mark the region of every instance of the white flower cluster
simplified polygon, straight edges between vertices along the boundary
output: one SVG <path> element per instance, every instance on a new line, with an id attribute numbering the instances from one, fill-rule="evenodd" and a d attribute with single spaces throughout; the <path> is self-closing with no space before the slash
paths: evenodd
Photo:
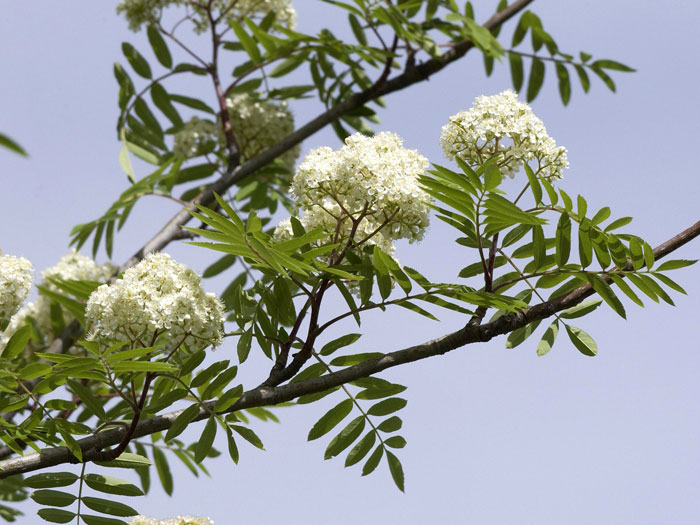
<path id="1" fill-rule="evenodd" d="M 114 274 L 115 268 L 111 263 L 99 266 L 90 258 L 74 251 L 63 256 L 57 264 L 41 272 L 42 286 L 56 292 L 60 292 L 59 288 L 48 279 L 75 280 L 81 280 L 101 282 L 106 282 Z M 29 303 L 18 311 L 11 321 L 1 341 L 0 346 L 4 346 L 9 339 L 29 318 L 33 320 L 44 336 L 46 345 L 50 344 L 59 334 L 52 334 L 50 309 L 51 301 L 47 296 L 40 295 L 35 302 Z M 63 309 L 64 322 L 67 324 L 73 320 L 73 316 Z"/>
<path id="2" fill-rule="evenodd" d="M 150 24 L 159 22 L 163 9 L 172 6 L 185 5 L 194 12 L 195 16 L 191 18 L 195 25 L 195 30 L 201 32 L 209 28 L 209 19 L 205 8 L 198 3 L 184 0 L 122 0 L 117 7 L 117 13 L 124 13 L 132 31 L 139 31 L 144 24 Z M 214 12 L 224 13 L 226 20 L 236 20 L 241 21 L 245 18 L 262 18 L 272 11 L 276 14 L 276 22 L 291 29 L 296 26 L 297 14 L 291 4 L 291 0 L 214 0 L 212 7 Z"/>
<path id="3" fill-rule="evenodd" d="M 450 117 L 449 123 L 442 128 L 441 141 L 442 148 L 448 159 L 458 157 L 471 165 L 481 165 L 494 156 L 502 173 L 512 177 L 522 167 L 523 163 L 534 160 L 538 162 L 537 170 L 541 176 L 551 179 L 560 179 L 564 170 L 569 166 L 566 147 L 557 147 L 555 140 L 548 136 L 544 125 L 540 119 L 536 117 L 529 105 L 518 100 L 517 94 L 509 89 L 497 95 L 477 97 L 474 104 L 470 109 Z"/>
<path id="4" fill-rule="evenodd" d="M 208 518 L 203 517 L 181 516 L 163 520 L 142 516 L 136 516 L 129 521 L 129 525 L 214 525 L 214 522 Z"/>
<path id="5" fill-rule="evenodd" d="M 171 259 L 169 255 L 162 253 L 154 253 L 148 255 L 138 264 L 124 272 L 123 277 L 112 284 L 100 286 L 91 294 L 86 307 L 86 318 L 92 329 L 91 338 L 96 339 L 116 339 L 146 346 L 151 345 L 154 337 L 165 336 L 170 343 L 166 347 L 173 348 L 183 342 L 194 350 L 219 345 L 223 337 L 223 306 L 214 294 L 204 292 L 201 286 L 201 279 L 194 271 Z"/>
<path id="6" fill-rule="evenodd" d="M 8 320 L 17 313 L 28 294 L 32 286 L 33 274 L 33 268 L 29 260 L 19 257 L 8 255 L 0 256 L 0 323 L 4 320 Z"/>
<path id="7" fill-rule="evenodd" d="M 215 124 L 209 121 L 200 119 L 194 115 L 189 122 L 185 123 L 181 130 L 174 134 L 174 142 L 173 153 L 177 156 L 185 158 L 189 158 L 197 156 L 209 151 L 217 144 L 215 138 L 217 128 Z"/>
<path id="8" fill-rule="evenodd" d="M 294 131 L 294 118 L 286 102 L 278 104 L 260 99 L 248 93 L 243 93 L 227 98 L 227 105 L 231 126 L 239 146 L 241 155 L 244 160 L 250 159 L 269 148 Z M 280 156 L 281 160 L 287 171 L 292 172 L 301 148 L 297 145 Z M 225 141 L 221 125 L 219 125 L 219 140 L 223 149 Z"/>
<path id="9" fill-rule="evenodd" d="M 429 223 L 429 197 L 419 186 L 418 177 L 424 174 L 429 161 L 416 151 L 403 148 L 401 139 L 395 133 L 383 132 L 371 137 L 356 134 L 347 138 L 343 147 L 336 151 L 326 147 L 312 150 L 298 168 L 293 180 L 291 192 L 303 214 L 301 221 L 308 229 L 323 225 L 332 237 L 332 242 L 358 244 L 362 243 L 375 244 L 389 254 L 393 254 L 393 240 L 408 239 L 411 243 L 422 239 Z M 275 236 L 281 239 L 290 236 L 290 224 L 288 220 L 279 225 Z"/>

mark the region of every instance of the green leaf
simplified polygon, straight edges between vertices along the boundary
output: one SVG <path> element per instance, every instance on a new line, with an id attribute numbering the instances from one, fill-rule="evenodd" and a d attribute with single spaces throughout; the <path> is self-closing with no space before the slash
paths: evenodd
<path id="1" fill-rule="evenodd" d="M 583 354 L 587 356 L 595 356 L 597 353 L 597 346 L 594 340 L 584 330 L 569 325 L 565 325 L 567 333 L 571 341 L 578 350 Z"/>
<path id="2" fill-rule="evenodd" d="M 567 264 L 570 255 L 571 243 L 571 222 L 567 213 L 562 213 L 559 219 L 555 236 L 556 242 L 556 247 L 555 260 L 558 267 L 562 267 Z"/>
<path id="3" fill-rule="evenodd" d="M 597 274 L 588 274 L 587 278 L 594 289 L 601 297 L 617 314 L 626 319 L 626 313 L 621 302 L 607 282 Z"/>
<path id="4" fill-rule="evenodd" d="M 345 467 L 351 466 L 357 463 L 367 455 L 376 441 L 376 434 L 374 430 L 370 430 L 351 450 L 346 458 Z"/>
<path id="5" fill-rule="evenodd" d="M 399 460 L 394 454 L 387 450 L 386 455 L 391 474 L 394 481 L 397 487 L 403 492 L 405 492 L 404 487 L 404 475 L 403 471 L 402 466 Z"/>
<path id="6" fill-rule="evenodd" d="M 21 483 L 26 487 L 37 489 L 63 487 L 72 485 L 79 477 L 76 474 L 68 472 L 51 472 L 47 473 L 41 473 L 25 478 Z"/>
<path id="7" fill-rule="evenodd" d="M 228 254 L 225 255 L 205 269 L 202 275 L 203 278 L 209 278 L 217 275 L 221 273 L 226 270 L 234 264 L 237 258 L 235 255 Z"/>
<path id="8" fill-rule="evenodd" d="M 122 361 L 114 364 L 110 367 L 115 373 L 134 372 L 146 372 L 169 373 L 178 373 L 178 366 L 162 361 L 150 362 L 152 361 Z"/>
<path id="9" fill-rule="evenodd" d="M 390 433 L 399 430 L 402 426 L 402 420 L 397 416 L 391 416 L 378 425 L 377 429 L 383 432 Z"/>
<path id="10" fill-rule="evenodd" d="M 624 226 L 632 222 L 633 218 L 631 217 L 624 217 L 617 219 L 612 222 L 605 228 L 604 232 L 609 232 Z"/>
<path id="11" fill-rule="evenodd" d="M 148 467 L 153 463 L 146 457 L 139 454 L 124 452 L 120 456 L 113 460 L 108 462 L 96 461 L 95 464 L 105 467 L 112 468 L 130 468 L 135 469 Z"/>
<path id="12" fill-rule="evenodd" d="M 532 228 L 533 248 L 533 253 L 534 257 L 533 261 L 534 265 L 534 270 L 536 270 L 543 266 L 546 256 L 546 248 L 544 232 L 541 226 L 537 225 Z"/>
<path id="13" fill-rule="evenodd" d="M 238 434 L 255 447 L 260 449 L 264 449 L 264 446 L 262 442 L 252 429 L 243 426 L 237 425 L 231 425 L 232 430 L 236 431 Z"/>
<path id="14" fill-rule="evenodd" d="M 625 72 L 635 72 L 636 70 L 619 62 L 607 59 L 600 59 L 602 60 L 597 60 L 591 63 L 589 67 L 596 68 L 603 68 L 608 69 Z"/>
<path id="15" fill-rule="evenodd" d="M 523 64 L 522 57 L 518 54 L 513 53 L 509 53 L 508 57 L 509 59 L 510 70 L 514 89 L 516 92 L 520 92 L 523 84 L 524 76 Z"/>
<path id="16" fill-rule="evenodd" d="M 173 491 L 173 477 L 165 454 L 161 448 L 156 445 L 153 449 L 153 457 L 157 473 L 162 486 L 167 495 L 172 495 Z"/>
<path id="17" fill-rule="evenodd" d="M 523 166 L 527 175 L 529 184 L 536 204 L 542 203 L 542 189 L 540 184 L 536 175 L 526 162 Z"/>
<path id="18" fill-rule="evenodd" d="M 696 260 L 676 259 L 678 260 L 672 260 L 666 261 L 659 265 L 656 269 L 656 271 L 666 271 L 673 270 L 686 267 L 694 264 L 698 261 Z"/>
<path id="19" fill-rule="evenodd" d="M 80 516 L 86 525 L 129 525 L 122 520 L 114 518 L 110 518 L 102 516 L 82 514 Z"/>
<path id="20" fill-rule="evenodd" d="M 652 275 L 670 288 L 687 296 L 687 292 L 677 283 L 667 276 L 663 274 L 657 273 L 653 273 Z"/>
<path id="21" fill-rule="evenodd" d="M 330 363 L 331 366 L 353 366 L 367 360 L 371 359 L 375 359 L 384 356 L 384 353 L 374 352 L 369 352 L 367 353 L 363 353 L 341 356 L 334 358 Z"/>
<path id="22" fill-rule="evenodd" d="M 59 507 L 64 507 L 72 504 L 77 498 L 75 495 L 66 492 L 47 489 L 41 489 L 32 493 L 30 497 L 36 502 L 42 505 L 45 505 Z"/>
<path id="23" fill-rule="evenodd" d="M 612 273 L 613 274 L 608 274 L 613 281 L 623 292 L 628 297 L 639 306 L 643 307 L 645 305 L 643 303 L 627 283 L 623 279 L 620 275 Z"/>
<path id="24" fill-rule="evenodd" d="M 365 417 L 361 415 L 350 422 L 329 444 L 324 455 L 324 459 L 329 459 L 336 456 L 354 442 L 360 435 L 364 429 L 365 425 Z"/>
<path id="25" fill-rule="evenodd" d="M 4 359 L 10 361 L 19 355 L 25 348 L 32 335 L 32 325 L 26 324 L 20 328 L 12 335 L 4 349 L 0 355 Z"/>
<path id="26" fill-rule="evenodd" d="M 126 42 L 122 42 L 122 52 L 136 73 L 141 76 L 147 79 L 152 79 L 152 73 L 149 65 L 145 58 L 130 44 Z"/>
<path id="27" fill-rule="evenodd" d="M 160 32 L 153 25 L 149 24 L 147 28 L 147 37 L 154 53 L 159 62 L 165 67 L 169 69 L 172 67 L 172 57 L 165 41 L 160 34 Z"/>
<path id="28" fill-rule="evenodd" d="M 0 145 L 23 156 L 28 156 L 26 151 L 16 142 L 6 135 L 0 132 Z"/>
<path id="29" fill-rule="evenodd" d="M 361 24 L 358 19 L 353 13 L 349 13 L 348 18 L 352 31 L 359 44 L 363 46 L 367 46 L 368 42 L 365 34 Z"/>
<path id="30" fill-rule="evenodd" d="M 237 353 L 239 360 L 239 364 L 245 362 L 251 350 L 252 338 L 253 335 L 252 330 L 248 330 L 241 335 L 237 344 Z"/>
<path id="31" fill-rule="evenodd" d="M 501 184 L 502 180 L 502 175 L 500 171 L 497 166 L 491 163 L 486 166 L 486 170 L 484 176 L 484 189 L 487 191 L 491 191 L 497 188 Z"/>
<path id="32" fill-rule="evenodd" d="M 507 339 L 506 344 L 506 348 L 510 349 L 516 347 L 522 343 L 536 330 L 542 320 L 536 320 L 523 327 L 517 329 L 510 333 Z"/>
<path id="33" fill-rule="evenodd" d="M 544 80 L 545 70 L 544 62 L 537 58 L 533 58 L 527 90 L 527 102 L 530 102 L 535 99 L 539 92 Z"/>
<path id="34" fill-rule="evenodd" d="M 85 483 L 91 488 L 100 492 L 125 496 L 141 496 L 145 494 L 137 487 L 126 481 L 114 477 L 91 473 L 85 475 L 84 478 Z M 154 448 L 154 452 L 159 449 Z"/>
<path id="35" fill-rule="evenodd" d="M 67 383 L 73 393 L 78 396 L 83 403 L 99 420 L 106 420 L 106 415 L 102 404 L 90 389 L 79 382 L 78 381 L 68 380 Z"/>
<path id="36" fill-rule="evenodd" d="M 558 334 L 559 328 L 559 322 L 555 319 L 549 326 L 543 335 L 537 347 L 537 355 L 541 357 L 547 354 L 551 349 L 555 341 Z"/>
<path id="37" fill-rule="evenodd" d="M 405 439 L 401 436 L 393 436 L 384 440 L 384 444 L 392 448 L 404 448 L 407 443 Z"/>
<path id="38" fill-rule="evenodd" d="M 230 19 L 229 23 L 239 41 L 243 48 L 250 58 L 255 64 L 259 64 L 261 61 L 261 55 L 257 43 L 253 37 L 249 35 L 241 25 L 234 19 Z"/>
<path id="39" fill-rule="evenodd" d="M 229 454 L 234 463 L 237 464 L 239 460 L 239 453 L 237 445 L 231 429 L 227 425 L 226 429 L 227 437 L 227 443 Z"/>
<path id="40" fill-rule="evenodd" d="M 202 111 L 210 114 L 215 115 L 216 113 L 213 109 L 204 102 L 198 99 L 182 95 L 172 94 L 168 94 L 171 101 L 180 103 L 188 107 Z"/>
<path id="41" fill-rule="evenodd" d="M 558 84 L 560 94 L 562 101 L 565 106 L 567 105 L 570 99 L 571 91 L 571 85 L 568 71 L 564 65 L 560 62 L 556 62 L 556 70 L 558 78 L 559 83 Z"/>
<path id="42" fill-rule="evenodd" d="M 321 355 L 326 356 L 331 354 L 337 350 L 343 347 L 351 345 L 355 342 L 360 338 L 362 334 L 354 333 L 350 333 L 333 340 L 328 343 L 324 345 L 320 352 Z"/>
<path id="43" fill-rule="evenodd" d="M 297 68 L 306 62 L 307 54 L 302 54 L 300 55 L 294 55 L 284 60 L 275 67 L 269 74 L 269 76 L 274 78 L 281 77 L 289 73 Z"/>
<path id="44" fill-rule="evenodd" d="M 363 467 L 362 476 L 368 475 L 375 470 L 379 463 L 382 457 L 384 452 L 384 448 L 382 445 L 378 445 L 374 451 L 370 456 Z"/>
<path id="45" fill-rule="evenodd" d="M 133 516 L 138 514 L 138 511 L 127 505 L 116 501 L 93 497 L 83 496 L 82 501 L 87 507 L 94 511 L 116 516 Z"/>
<path id="46" fill-rule="evenodd" d="M 210 451 L 215 437 L 217 428 L 216 417 L 213 415 L 210 416 L 200 437 L 195 447 L 195 454 L 194 458 L 196 463 L 201 463 Z"/>
<path id="47" fill-rule="evenodd" d="M 317 439 L 327 433 L 340 423 L 350 412 L 352 409 L 353 403 L 351 399 L 346 399 L 338 404 L 321 417 L 313 426 L 309 433 L 307 438 L 309 441 Z"/>
<path id="48" fill-rule="evenodd" d="M 600 68 L 595 68 L 591 67 L 591 69 L 605 84 L 612 92 L 616 92 L 616 87 L 614 82 L 611 77 Z"/>
<path id="49" fill-rule="evenodd" d="M 166 434 L 164 439 L 166 442 L 174 438 L 183 432 L 187 427 L 200 413 L 200 408 L 199 404 L 193 404 L 182 411 L 173 422 Z"/>
<path id="50" fill-rule="evenodd" d="M 407 405 L 407 400 L 402 398 L 394 397 L 379 402 L 373 405 L 367 412 L 369 415 L 380 416 L 388 415 L 397 411 L 403 408 Z"/>
<path id="51" fill-rule="evenodd" d="M 74 519 L 76 515 L 74 512 L 59 509 L 47 508 L 41 508 L 37 513 L 40 517 L 46 521 L 53 523 L 68 523 Z"/>
<path id="52" fill-rule="evenodd" d="M 578 318 L 584 316 L 598 308 L 602 303 L 602 299 L 591 299 L 582 302 L 575 306 L 563 311 L 559 313 L 559 316 L 565 319 L 571 319 Z"/>

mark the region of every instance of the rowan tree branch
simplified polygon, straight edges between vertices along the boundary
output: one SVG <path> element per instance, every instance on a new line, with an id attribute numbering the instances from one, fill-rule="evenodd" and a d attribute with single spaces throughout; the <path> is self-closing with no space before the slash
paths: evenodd
<path id="1" fill-rule="evenodd" d="M 461 329 L 434 340 L 389 353 L 347 368 L 315 378 L 274 387 L 260 386 L 244 393 L 239 400 L 225 412 L 231 412 L 257 407 L 274 405 L 295 399 L 303 395 L 321 392 L 377 373 L 386 369 L 443 354 L 472 343 L 486 342 L 499 335 L 507 334 L 532 322 L 550 317 L 555 313 L 574 306 L 595 292 L 590 285 L 586 284 L 564 295 L 528 308 L 521 312 L 504 315 L 493 321 L 482 325 L 468 325 Z M 77 461 L 67 447 L 58 447 L 0 462 L 0 479 Z M 85 462 L 100 459 L 101 449 L 118 444 L 123 438 L 126 431 L 122 428 L 114 428 L 79 440 Z M 142 421 L 136 427 L 132 435 L 136 438 L 167 430 L 184 410 L 178 410 Z M 655 248 L 654 255 L 657 260 L 678 249 L 700 235 L 700 220 L 692 226 Z M 206 402 L 199 415 L 193 422 L 209 418 L 216 401 Z"/>

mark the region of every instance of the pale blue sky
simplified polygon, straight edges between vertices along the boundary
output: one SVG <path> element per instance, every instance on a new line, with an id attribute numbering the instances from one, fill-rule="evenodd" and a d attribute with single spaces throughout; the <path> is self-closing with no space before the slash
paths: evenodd
<path id="1" fill-rule="evenodd" d="M 407 384 L 409 404 L 402 414 L 408 446 L 399 452 L 406 474 L 406 495 L 395 490 L 385 464 L 369 478 L 361 478 L 357 467 L 345 470 L 341 459 L 322 461 L 328 438 L 307 445 L 305 436 L 313 422 L 338 400 L 332 395 L 322 403 L 278 411 L 283 425 L 256 424 L 267 452 L 242 444 L 239 466 L 223 458 L 208 465 L 213 477 L 195 479 L 174 460 L 177 492 L 169 499 L 157 485 L 146 498 L 130 502 L 145 514 L 163 517 L 186 513 L 208 515 L 219 525 L 274 523 L 525 523 L 609 524 L 695 523 L 700 521 L 700 437 L 697 322 L 700 305 L 700 272 L 692 267 L 673 276 L 690 292 L 688 297 L 673 295 L 677 308 L 651 303 L 643 310 L 627 303 L 627 322 L 603 307 L 579 324 L 594 336 L 600 349 L 597 358 L 584 358 L 562 336 L 548 357 L 536 358 L 535 340 L 505 351 L 503 338 L 391 371 L 382 377 Z M 569 108 L 559 103 L 554 72 L 548 68 L 544 89 L 532 106 L 557 142 L 568 147 L 571 167 L 561 185 L 569 194 L 584 193 L 591 209 L 610 204 L 616 216 L 634 215 L 633 230 L 656 245 L 698 220 L 700 187 L 695 155 L 700 104 L 697 95 L 700 6 L 690 2 L 610 1 L 566 2 L 539 0 L 532 5 L 563 50 L 619 60 L 638 69 L 636 74 L 613 74 L 619 93 L 613 95 L 596 78 L 587 96 L 576 85 Z M 54 263 L 66 250 L 70 227 L 98 216 L 127 185 L 116 159 L 120 144 L 115 140 L 116 92 L 111 63 L 121 59 L 120 42 L 127 39 L 144 50 L 144 36 L 131 34 L 110 3 L 84 1 L 3 2 L 0 19 L 0 66 L 0 130 L 16 138 L 32 155 L 26 160 L 0 149 L 0 247 L 2 252 L 28 256 L 39 270 Z M 511 86 L 506 65 L 498 65 L 491 79 L 484 78 L 480 55 L 474 54 L 424 84 L 389 97 L 379 130 L 394 130 L 433 161 L 444 164 L 437 139 L 449 115 L 470 106 L 475 95 L 496 93 Z M 365 318 L 359 348 L 368 351 L 390 351 L 458 329 L 464 319 L 444 314 L 440 325 L 398 312 Z M 452 242 L 453 233 L 435 222 L 425 243 L 399 249 L 400 260 L 438 280 L 448 280 L 473 257 Z M 123 261 L 177 210 L 172 202 L 152 200 L 137 208 L 116 245 L 115 262 Z M 330 19 L 327 7 L 314 0 L 296 0 L 301 30 L 312 31 Z M 202 271 L 209 254 L 192 247 L 176 247 L 170 252 Z M 254 359 L 242 377 L 253 387 L 264 373 L 265 360 Z M 338 146 L 333 134 L 325 131 L 304 143 L 304 151 L 319 145 Z M 310 103 L 294 108 L 298 125 L 314 117 Z M 700 241 L 679 250 L 677 257 L 699 258 Z M 477 17 L 483 21 L 492 2 L 476 2 Z M 227 343 L 215 355 L 235 358 L 235 344 Z M 19 524 L 38 523 L 33 505 Z M 513 23 L 502 31 L 509 42 Z"/>

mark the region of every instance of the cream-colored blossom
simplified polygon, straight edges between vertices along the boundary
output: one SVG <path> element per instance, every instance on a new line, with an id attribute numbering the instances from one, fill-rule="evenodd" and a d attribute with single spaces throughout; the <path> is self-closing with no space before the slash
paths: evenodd
<path id="1" fill-rule="evenodd" d="M 353 221 L 359 222 L 354 240 L 359 241 L 375 232 L 389 242 L 405 238 L 412 242 L 421 240 L 429 224 L 429 204 L 431 199 L 419 186 L 418 178 L 425 173 L 429 161 L 416 151 L 404 148 L 398 134 L 383 132 L 371 137 L 367 137 L 358 133 L 347 138 L 343 147 L 336 151 L 323 147 L 311 151 L 298 168 L 293 180 L 291 192 L 303 213 L 311 216 L 306 222 L 328 221 L 327 215 L 345 218 L 341 229 L 348 231 Z"/>
<path id="2" fill-rule="evenodd" d="M 294 118 L 286 102 L 277 103 L 259 99 L 255 94 L 243 93 L 227 98 L 228 113 L 232 129 L 244 161 L 249 159 L 266 150 L 294 131 Z M 280 159 L 287 171 L 292 172 L 300 151 L 299 144 L 281 155 Z M 224 136 L 219 125 L 219 138 L 223 150 L 225 142 Z"/>
<path id="3" fill-rule="evenodd" d="M 138 31 L 146 24 L 155 24 L 160 20 L 163 9 L 173 6 L 181 6 L 185 5 L 190 13 L 197 32 L 201 32 L 209 28 L 209 18 L 203 4 L 181 0 L 122 0 L 117 7 L 117 13 L 123 13 L 127 20 L 132 31 Z M 217 19 L 220 12 L 227 21 L 235 20 L 242 22 L 244 18 L 261 19 L 271 12 L 276 13 L 276 22 L 291 29 L 296 26 L 297 14 L 292 5 L 290 0 L 214 0 L 212 4 L 212 11 Z"/>
<path id="4" fill-rule="evenodd" d="M 474 104 L 469 110 L 453 115 L 442 129 L 441 146 L 448 159 L 458 157 L 471 165 L 482 165 L 488 160 L 495 157 L 501 172 L 511 177 L 527 162 L 536 161 L 536 170 L 541 176 L 551 179 L 560 179 L 564 170 L 569 166 L 566 148 L 556 146 L 555 142 L 547 133 L 544 125 L 540 119 L 536 117 L 529 105 L 518 100 L 517 94 L 509 89 L 497 95 L 477 97 Z"/>
<path id="5" fill-rule="evenodd" d="M 214 522 L 208 518 L 202 517 L 182 516 L 161 520 L 143 516 L 136 516 L 129 521 L 129 525 L 214 525 Z"/>
<path id="6" fill-rule="evenodd" d="M 187 158 L 195 157 L 211 150 L 216 143 L 217 126 L 212 122 L 200 119 L 194 115 L 189 122 L 185 123 L 181 130 L 175 133 L 173 152 L 176 156 Z"/>
<path id="7" fill-rule="evenodd" d="M 169 255 L 162 253 L 148 254 L 141 262 L 124 272 L 123 277 L 112 284 L 100 286 L 91 294 L 86 307 L 86 319 L 92 328 L 91 337 L 95 339 L 115 339 L 149 346 L 155 337 L 164 336 L 168 342 L 165 346 L 172 348 L 183 342 L 194 349 L 200 349 L 210 345 L 217 346 L 221 343 L 223 335 L 223 306 L 214 294 L 204 292 L 201 286 L 201 278 L 194 271 L 171 259 Z"/>
<path id="8" fill-rule="evenodd" d="M 33 273 L 33 268 L 30 261 L 25 258 L 10 255 L 0 256 L 0 324 L 4 320 L 8 320 L 17 313 L 28 294 L 32 285 Z"/>
<path id="9" fill-rule="evenodd" d="M 65 255 L 53 266 L 41 271 L 41 285 L 54 292 L 63 293 L 50 279 L 94 281 L 97 282 L 106 282 L 114 274 L 116 267 L 108 263 L 101 266 L 97 265 L 94 260 L 77 252 L 73 251 Z M 59 334 L 53 334 L 51 319 L 51 300 L 43 295 L 39 295 L 35 302 L 29 303 L 20 309 L 12 318 L 5 332 L 0 339 L 0 347 L 3 347 L 14 333 L 31 319 L 40 332 L 44 339 L 44 345 L 49 345 Z M 67 310 L 63 309 L 64 324 L 69 324 L 74 318 Z"/>

